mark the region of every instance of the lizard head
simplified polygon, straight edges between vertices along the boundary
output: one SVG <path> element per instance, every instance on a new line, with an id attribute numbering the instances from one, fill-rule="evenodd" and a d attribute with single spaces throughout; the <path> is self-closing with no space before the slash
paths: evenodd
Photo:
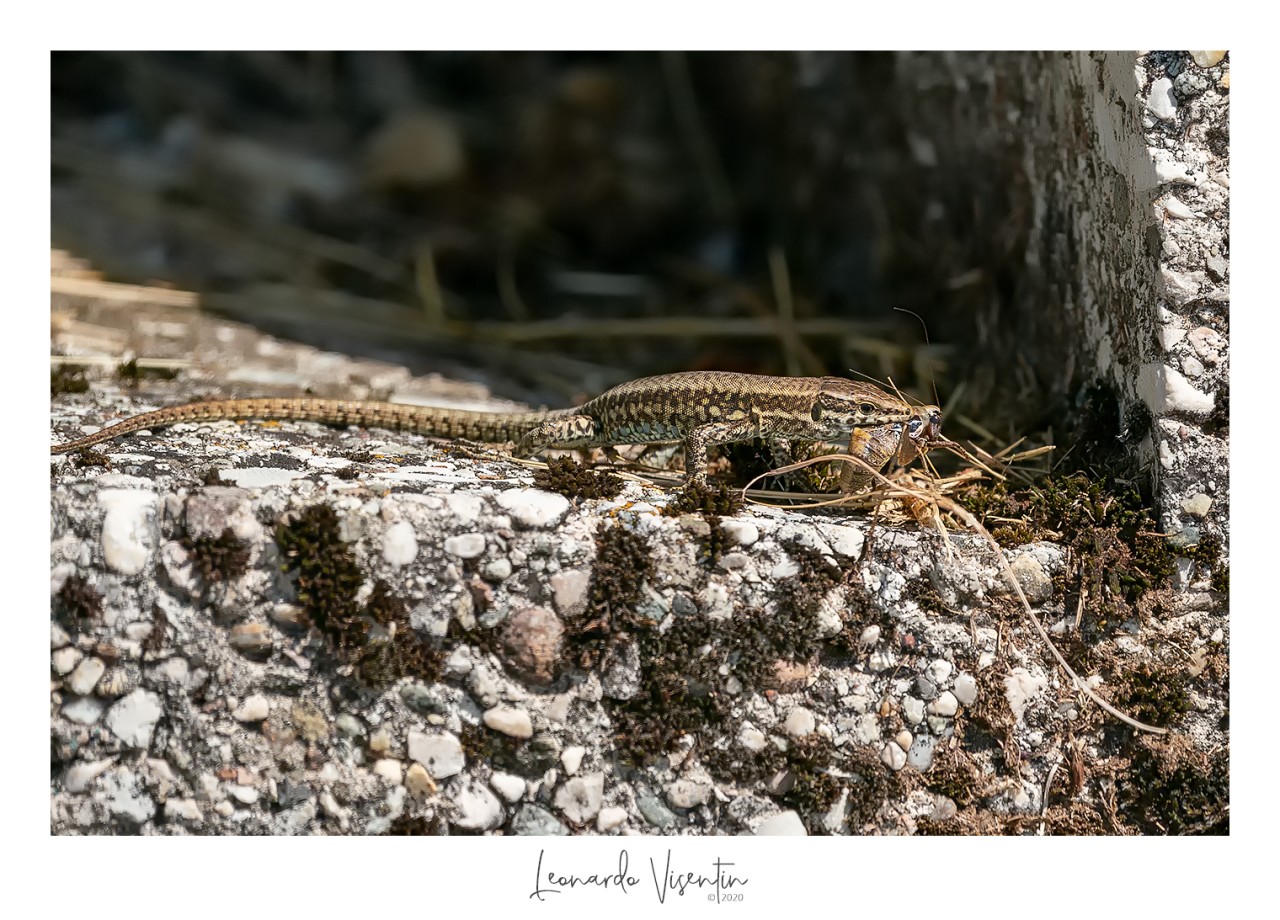
<path id="1" fill-rule="evenodd" d="M 858 428 L 866 428 L 895 423 L 908 423 L 917 418 L 919 410 L 898 397 L 872 384 L 835 377 L 823 377 L 812 411 L 812 420 L 817 426 L 826 430 L 828 437 L 837 437 Z M 922 428 L 928 424 L 922 420 Z"/>

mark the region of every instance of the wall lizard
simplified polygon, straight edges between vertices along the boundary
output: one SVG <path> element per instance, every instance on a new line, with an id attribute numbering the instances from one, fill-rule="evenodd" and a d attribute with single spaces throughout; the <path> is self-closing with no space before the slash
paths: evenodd
<path id="1" fill-rule="evenodd" d="M 872 384 L 835 377 L 780 377 L 702 370 L 642 378 L 615 387 L 576 408 L 525 412 L 483 412 L 392 403 L 313 398 L 250 398 L 191 403 L 140 414 L 86 436 L 50 447 L 52 455 L 75 451 L 137 431 L 188 422 L 234 419 L 293 420 L 400 430 L 417 434 L 490 443 L 514 443 L 516 455 L 527 456 L 545 449 L 612 448 L 620 444 L 684 443 L 687 482 L 706 485 L 707 446 L 764 437 L 824 441 L 849 437 L 851 451 L 879 471 L 896 452 L 901 463 L 916 457 L 920 447 L 940 437 L 941 411 L 937 406 L 914 406 Z M 849 466 L 841 482 L 845 491 L 866 487 L 874 477 Z"/>

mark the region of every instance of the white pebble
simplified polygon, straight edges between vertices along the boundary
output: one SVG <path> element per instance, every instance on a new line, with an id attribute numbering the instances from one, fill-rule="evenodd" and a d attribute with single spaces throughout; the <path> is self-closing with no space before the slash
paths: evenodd
<path id="1" fill-rule="evenodd" d="M 489 779 L 489 783 L 506 802 L 513 803 L 520 801 L 526 790 L 526 782 L 523 778 L 504 772 L 494 772 Z"/>
<path id="2" fill-rule="evenodd" d="M 807 832 L 802 821 L 797 813 L 791 809 L 780 813 L 766 820 L 757 826 L 754 832 L 754 836 L 807 836 Z"/>
<path id="3" fill-rule="evenodd" d="M 1177 116 L 1177 101 L 1173 91 L 1173 83 L 1170 78 L 1164 77 L 1154 82 L 1147 99 L 1147 107 L 1155 117 L 1165 121 L 1171 120 Z"/>
<path id="4" fill-rule="evenodd" d="M 465 829 L 480 830 L 487 830 L 495 828 L 502 823 L 503 811 L 501 803 L 488 789 L 477 785 L 468 785 L 461 788 L 453 799 L 458 815 L 454 822 L 458 826 Z"/>
<path id="5" fill-rule="evenodd" d="M 73 670 L 83 657 L 83 653 L 74 647 L 70 646 L 56 650 L 52 656 L 52 662 L 53 670 L 60 676 L 64 676 Z"/>
<path id="6" fill-rule="evenodd" d="M 807 736 L 816 730 L 816 720 L 814 714 L 808 709 L 804 707 L 795 707 L 788 715 L 785 720 L 784 727 L 788 734 L 797 738 Z"/>
<path id="7" fill-rule="evenodd" d="M 596 820 L 597 831 L 604 833 L 621 825 L 628 819 L 628 813 L 625 808 L 614 806 L 601 808 Z"/>
<path id="8" fill-rule="evenodd" d="M 136 575 L 142 572 L 149 558 L 151 534 L 149 524 L 150 512 L 155 502 L 155 494 L 147 490 L 105 489 L 98 493 L 98 505 L 106 510 L 102 525 L 101 540 L 104 561 L 113 570 L 125 575 Z"/>
<path id="9" fill-rule="evenodd" d="M 1184 412 L 1192 415 L 1203 416 L 1211 413 L 1215 407 L 1214 397 L 1193 387 L 1179 371 L 1165 366 L 1148 364 L 1139 371 L 1138 386 L 1139 392 L 1154 414 L 1163 415 L 1172 412 Z"/>
<path id="10" fill-rule="evenodd" d="M 394 785 L 401 785 L 403 781 L 403 766 L 399 760 L 387 758 L 376 761 L 371 768 L 374 774 L 382 777 Z"/>
<path id="11" fill-rule="evenodd" d="M 859 638 L 859 644 L 865 646 L 872 646 L 879 642 L 881 635 L 881 627 L 874 625 L 864 628 L 861 632 Z"/>
<path id="12" fill-rule="evenodd" d="M 740 729 L 738 736 L 738 742 L 744 748 L 753 752 L 758 752 L 764 749 L 767 743 L 767 738 L 757 727 L 745 722 Z"/>
<path id="13" fill-rule="evenodd" d="M 96 761 L 77 763 L 68 770 L 63 781 L 63 787 L 66 792 L 77 794 L 85 791 L 93 780 L 110 768 L 115 761 L 114 757 Z"/>
<path id="14" fill-rule="evenodd" d="M 665 797 L 668 803 L 674 807 L 685 809 L 692 808 L 705 803 L 709 800 L 712 794 L 712 785 L 685 779 L 681 779 L 673 782 L 665 788 Z"/>
<path id="15" fill-rule="evenodd" d="M 486 726 L 509 736 L 517 738 L 531 738 L 533 733 L 531 718 L 526 710 L 503 706 L 498 706 L 486 711 L 483 716 L 483 720 Z"/>
<path id="16" fill-rule="evenodd" d="M 465 756 L 459 739 L 450 732 L 425 733 L 411 729 L 408 735 L 408 751 L 411 759 L 423 765 L 434 779 L 443 779 L 460 773 L 465 768 Z"/>
<path id="17" fill-rule="evenodd" d="M 67 679 L 67 685 L 75 694 L 87 695 L 92 691 L 106 670 L 106 664 L 96 657 L 88 657 L 80 662 L 79 664 Z"/>
<path id="18" fill-rule="evenodd" d="M 176 818 L 191 822 L 198 822 L 201 817 L 201 811 L 195 800 L 190 798 L 178 799 L 171 798 L 164 802 L 163 809 L 166 819 Z"/>
<path id="19" fill-rule="evenodd" d="M 741 546 L 750 546 L 759 540 L 759 529 L 756 524 L 750 521 L 731 518 L 723 518 L 720 523 L 722 530 L 729 540 Z"/>
<path id="20" fill-rule="evenodd" d="M 903 751 L 908 751 L 913 741 L 913 735 L 908 731 L 903 729 L 896 734 L 893 740 Z"/>
<path id="21" fill-rule="evenodd" d="M 104 704 L 96 698 L 87 696 L 83 697 L 74 697 L 62 707 L 61 714 L 66 718 L 78 723 L 88 725 L 95 724 L 102 716 L 104 709 Z"/>
<path id="22" fill-rule="evenodd" d="M 1201 68 L 1209 68 L 1219 63 L 1224 59 L 1227 52 L 1224 50 L 1198 50 L 1189 52 L 1195 64 Z"/>
<path id="23" fill-rule="evenodd" d="M 593 820 L 602 806 L 604 774 L 598 772 L 570 779 L 556 791 L 554 798 L 555 804 L 570 822 L 581 825 Z"/>
<path id="24" fill-rule="evenodd" d="M 940 686 L 946 682 L 952 673 L 953 668 L 952 663 L 944 659 L 937 659 L 929 665 L 927 672 L 933 683 Z"/>
<path id="25" fill-rule="evenodd" d="M 257 802 L 260 797 L 260 792 L 255 788 L 248 786 L 236 784 L 228 784 L 227 789 L 228 794 L 243 804 L 247 805 L 251 805 Z"/>
<path id="26" fill-rule="evenodd" d="M 978 688 L 976 680 L 972 675 L 963 672 L 956 677 L 953 691 L 959 703 L 966 706 L 972 705 L 978 697 Z"/>
<path id="27" fill-rule="evenodd" d="M 905 696 L 902 702 L 902 709 L 905 720 L 912 725 L 917 725 L 924 719 L 925 713 L 925 705 L 923 700 L 909 696 Z"/>
<path id="28" fill-rule="evenodd" d="M 950 691 L 944 691 L 934 700 L 928 705 L 927 709 L 930 714 L 948 718 L 952 717 L 956 714 L 958 707 L 958 701 L 956 696 Z"/>
<path id="29" fill-rule="evenodd" d="M 906 764 L 906 753 L 896 742 L 890 741 L 882 748 L 881 757 L 882 762 L 892 770 L 897 771 L 901 770 Z"/>
<path id="30" fill-rule="evenodd" d="M 406 521 L 401 521 L 391 525 L 384 534 L 382 544 L 383 557 L 388 564 L 394 567 L 401 567 L 413 561 L 418 552 L 418 545 L 413 525 Z"/>
<path id="31" fill-rule="evenodd" d="M 1169 196 L 1165 201 L 1163 207 L 1164 211 L 1173 218 L 1182 220 L 1193 219 L 1195 215 L 1188 206 L 1175 196 Z"/>
<path id="32" fill-rule="evenodd" d="M 558 494 L 535 489 L 512 489 L 500 493 L 497 498 L 498 504 L 509 513 L 515 522 L 529 528 L 545 527 L 559 522 L 569 508 L 568 498 Z"/>
<path id="33" fill-rule="evenodd" d="M 585 748 L 581 746 L 571 746 L 564 749 L 561 755 L 561 762 L 567 774 L 571 776 L 576 774 L 581 764 L 586 752 Z"/>
<path id="34" fill-rule="evenodd" d="M 447 538 L 444 542 L 444 548 L 447 553 L 463 559 L 470 559 L 478 557 L 485 551 L 485 538 L 483 534 L 475 533 L 468 533 Z"/>
<path id="35" fill-rule="evenodd" d="M 156 694 L 139 688 L 115 703 L 106 714 L 107 727 L 124 743 L 139 748 L 146 748 L 150 741 L 152 731 L 163 713 L 160 699 Z"/>
<path id="36" fill-rule="evenodd" d="M 259 722 L 267 718 L 270 711 L 270 703 L 264 696 L 255 694 L 247 698 L 231 713 L 236 720 L 244 723 Z"/>

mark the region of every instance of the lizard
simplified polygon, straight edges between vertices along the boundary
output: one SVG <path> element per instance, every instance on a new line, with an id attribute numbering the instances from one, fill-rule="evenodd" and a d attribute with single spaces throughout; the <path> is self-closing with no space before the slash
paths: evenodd
<path id="1" fill-rule="evenodd" d="M 760 438 L 790 438 L 821 442 L 849 436 L 850 451 L 878 471 L 896 454 L 903 464 L 918 455 L 920 446 L 938 438 L 942 419 L 938 406 L 914 406 L 872 384 L 835 377 L 781 377 L 717 371 L 697 371 L 647 377 L 620 384 L 575 408 L 520 412 L 484 412 L 394 403 L 317 398 L 243 398 L 191 403 L 140 414 L 80 438 L 50 447 L 53 455 L 80 450 L 137 431 L 190 422 L 244 419 L 288 420 L 387 428 L 423 435 L 491 443 L 514 443 L 516 456 L 528 456 L 546 449 L 608 448 L 623 444 L 684 443 L 686 483 L 706 487 L 707 446 Z M 849 469 L 841 480 L 842 491 L 864 488 L 874 478 L 867 471 Z"/>

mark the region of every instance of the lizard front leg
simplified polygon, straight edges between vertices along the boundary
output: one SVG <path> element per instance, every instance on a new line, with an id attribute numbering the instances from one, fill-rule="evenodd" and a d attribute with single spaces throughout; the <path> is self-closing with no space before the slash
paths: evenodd
<path id="1" fill-rule="evenodd" d="M 706 488 L 707 482 L 707 447 L 711 444 L 730 443 L 749 439 L 758 436 L 759 426 L 751 419 L 732 422 L 712 423 L 693 428 L 687 434 L 684 441 L 686 474 L 686 483 Z"/>

